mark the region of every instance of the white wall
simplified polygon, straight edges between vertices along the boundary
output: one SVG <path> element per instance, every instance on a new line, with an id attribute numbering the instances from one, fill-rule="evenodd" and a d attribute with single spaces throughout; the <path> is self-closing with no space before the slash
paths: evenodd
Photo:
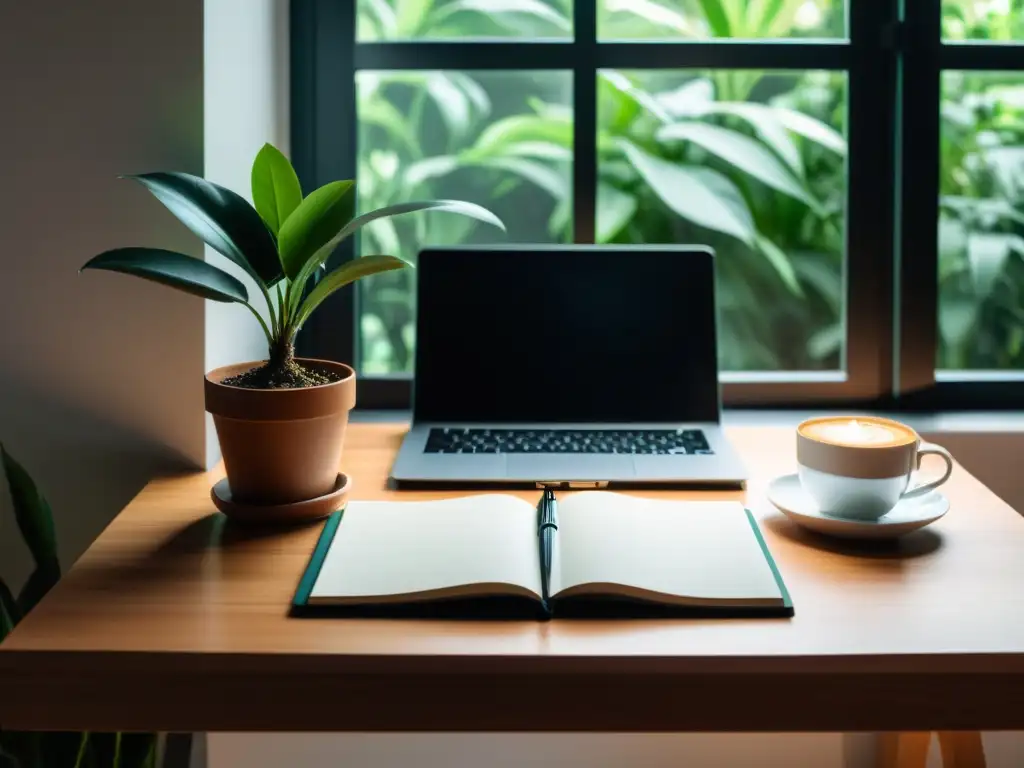
<path id="1" fill-rule="evenodd" d="M 201 375 L 203 371 L 203 306 L 200 300 L 126 276 L 77 270 L 89 257 L 112 247 L 146 244 L 201 254 L 196 240 L 140 186 L 116 175 L 167 168 L 202 173 L 202 0 L 154 3 L 135 0 L 30 0 L 2 0 L 0 14 L 0 76 L 3 80 L 0 125 L 0 264 L 4 292 L 0 313 L 0 438 L 40 481 L 55 511 L 63 560 L 68 565 L 156 470 L 183 463 L 196 465 L 205 458 Z M 18 585 L 28 562 L 17 540 L 5 490 L 0 490 L 0 573 Z"/>
<path id="2" fill-rule="evenodd" d="M 251 200 L 250 170 L 253 159 L 264 143 L 269 141 L 287 154 L 289 147 L 288 30 L 288 3 L 284 0 L 206 0 L 204 12 L 205 40 L 204 84 L 205 90 L 205 177 L 234 190 Z M 252 315 L 238 304 L 206 303 L 205 370 L 237 362 L 265 359 L 266 339 Z M 233 272 L 248 285 L 251 303 L 263 312 L 266 303 L 252 281 L 224 257 L 207 247 L 206 259 Z M 221 457 L 211 419 L 207 418 L 206 463 L 211 467 Z"/>

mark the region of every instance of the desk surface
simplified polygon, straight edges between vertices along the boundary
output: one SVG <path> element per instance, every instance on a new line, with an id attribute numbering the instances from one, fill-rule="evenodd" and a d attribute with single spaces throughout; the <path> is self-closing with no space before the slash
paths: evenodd
<path id="1" fill-rule="evenodd" d="M 155 480 L 119 515 L 58 586 L 0 647 L 0 726 L 58 729 L 261 730 L 908 730 L 1024 727 L 1024 519 L 958 465 L 945 489 L 952 511 L 935 525 L 890 545 L 836 544 L 801 532 L 770 507 L 763 492 L 770 478 L 794 468 L 794 432 L 784 428 L 737 428 L 728 433 L 753 474 L 747 492 L 644 492 L 672 498 L 745 499 L 757 517 L 794 599 L 794 619 L 507 622 L 289 619 L 287 607 L 321 526 L 263 531 L 225 525 L 207 495 L 221 471 Z M 354 477 L 354 499 L 436 499 L 454 492 L 390 492 L 384 487 L 387 470 L 404 430 L 401 424 L 352 425 L 342 465 Z"/>

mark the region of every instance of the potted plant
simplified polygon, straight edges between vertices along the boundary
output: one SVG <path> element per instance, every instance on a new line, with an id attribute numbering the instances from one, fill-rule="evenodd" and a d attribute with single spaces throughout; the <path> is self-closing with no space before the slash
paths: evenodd
<path id="1" fill-rule="evenodd" d="M 252 205 L 233 191 L 185 173 L 151 173 L 128 177 L 142 184 L 195 234 L 246 272 L 258 288 L 266 307 L 266 320 L 250 301 L 246 285 L 231 274 L 200 259 L 158 248 L 130 247 L 106 251 L 88 261 L 81 269 L 100 269 L 136 275 L 214 301 L 240 303 L 254 315 L 268 342 L 268 360 L 221 367 L 206 374 L 205 407 L 213 416 L 225 464 L 231 500 L 251 516 L 263 518 L 319 516 L 333 510 L 306 503 L 340 491 L 339 467 L 348 415 L 355 402 L 355 371 L 341 362 L 295 358 L 295 338 L 309 317 L 330 295 L 357 280 L 376 273 L 412 266 L 394 255 L 374 255 L 355 258 L 326 273 L 325 262 L 338 244 L 374 219 L 432 209 L 465 215 L 504 229 L 502 222 L 488 210 L 468 202 L 445 200 L 402 203 L 355 216 L 355 183 L 348 180 L 330 182 L 304 197 L 298 178 L 287 157 L 268 143 L 259 151 L 252 168 Z"/>

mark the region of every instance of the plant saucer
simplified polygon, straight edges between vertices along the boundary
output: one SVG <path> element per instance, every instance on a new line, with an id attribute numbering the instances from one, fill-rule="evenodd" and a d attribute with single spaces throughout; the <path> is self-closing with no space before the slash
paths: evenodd
<path id="1" fill-rule="evenodd" d="M 250 504 L 233 499 L 227 477 L 220 480 L 211 488 L 211 497 L 216 508 L 232 520 L 241 522 L 264 523 L 298 523 L 320 519 L 343 507 L 352 485 L 350 478 L 344 473 L 339 473 L 333 490 L 327 494 L 312 499 L 277 505 L 264 505 Z"/>

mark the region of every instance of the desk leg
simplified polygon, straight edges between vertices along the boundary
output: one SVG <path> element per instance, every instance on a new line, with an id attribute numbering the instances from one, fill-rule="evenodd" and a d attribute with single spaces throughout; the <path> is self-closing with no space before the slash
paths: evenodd
<path id="1" fill-rule="evenodd" d="M 943 768 L 985 768 L 986 761 L 980 732 L 972 731 L 945 731 L 937 733 L 943 760 Z"/>
<path id="2" fill-rule="evenodd" d="M 163 768 L 206 768 L 206 733 L 168 733 L 166 737 L 164 756 L 162 764 Z"/>
<path id="3" fill-rule="evenodd" d="M 880 745 L 877 768 L 926 768 L 931 736 L 931 732 L 888 732 L 880 734 Z"/>
<path id="4" fill-rule="evenodd" d="M 931 739 L 931 732 L 890 732 L 881 734 L 877 768 L 926 768 Z M 938 732 L 943 768 L 987 768 L 980 732 L 945 732 Z"/>

